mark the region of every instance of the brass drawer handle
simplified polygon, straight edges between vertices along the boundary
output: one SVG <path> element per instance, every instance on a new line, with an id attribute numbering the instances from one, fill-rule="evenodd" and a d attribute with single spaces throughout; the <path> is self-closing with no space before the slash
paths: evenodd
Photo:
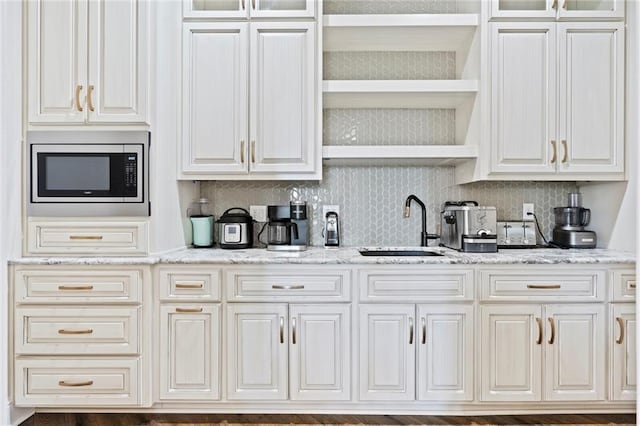
<path id="1" fill-rule="evenodd" d="M 541 318 L 536 317 L 536 321 L 538 326 L 538 331 L 539 331 L 538 335 L 538 339 L 536 340 L 536 344 L 540 345 L 542 343 L 543 335 L 543 323 Z"/>
<path id="2" fill-rule="evenodd" d="M 561 285 L 559 284 L 543 285 L 532 284 L 528 284 L 527 287 L 529 289 L 560 289 L 561 287 Z"/>
<path id="3" fill-rule="evenodd" d="M 553 155 L 551 160 L 551 164 L 554 164 L 557 160 L 557 147 L 556 142 L 555 140 L 551 140 L 551 142 L 553 149 Z"/>
<path id="4" fill-rule="evenodd" d="M 255 3 L 255 0 L 251 0 L 252 4 L 253 11 L 254 10 L 256 9 Z"/>
<path id="5" fill-rule="evenodd" d="M 414 336 L 414 325 L 413 318 L 409 318 L 409 328 L 410 326 L 409 333 L 409 343 L 410 345 L 413 344 Z"/>
<path id="6" fill-rule="evenodd" d="M 554 320 L 551 316 L 548 320 L 550 324 L 551 328 L 551 335 L 548 341 L 549 344 L 553 344 L 555 339 L 555 325 Z"/>
<path id="7" fill-rule="evenodd" d="M 624 322 L 622 318 L 620 317 L 616 317 L 616 322 L 617 320 L 620 329 L 620 333 L 618 338 L 615 340 L 616 344 L 622 344 L 624 339 Z"/>
<path id="8" fill-rule="evenodd" d="M 297 342 L 295 341 L 297 340 L 296 335 L 296 317 L 292 318 L 292 344 L 294 344 L 294 346 Z"/>
<path id="9" fill-rule="evenodd" d="M 58 285 L 58 290 L 65 291 L 88 291 L 93 289 L 94 287 L 95 286 L 91 285 L 71 286 L 67 285 L 60 285 L 59 287 Z"/>
<path id="10" fill-rule="evenodd" d="M 280 343 L 283 344 L 284 344 L 284 317 L 280 317 L 280 326 L 279 331 Z"/>
<path id="11" fill-rule="evenodd" d="M 82 85 L 78 85 L 76 86 L 75 95 L 75 103 L 76 109 L 80 112 L 84 111 L 83 110 L 83 108 L 81 104 L 80 103 L 80 93 L 83 87 Z"/>
<path id="12" fill-rule="evenodd" d="M 241 0 L 241 4 L 243 12 L 245 9 L 245 0 Z"/>
<path id="13" fill-rule="evenodd" d="M 421 344 L 425 345 L 426 343 L 426 320 L 427 319 L 423 318 L 421 320 L 422 331 L 422 335 Z"/>
<path id="14" fill-rule="evenodd" d="M 95 110 L 93 105 L 92 94 L 94 88 L 93 84 L 88 86 L 87 99 L 89 110 L 93 112 Z"/>
<path id="15" fill-rule="evenodd" d="M 254 163 L 256 162 L 256 143 L 257 142 L 253 141 L 251 143 L 251 162 Z"/>
<path id="16" fill-rule="evenodd" d="M 59 387 L 60 386 L 71 387 L 76 387 L 89 386 L 93 385 L 94 382 L 92 380 L 81 382 L 70 382 L 62 380 L 58 382 Z"/>
<path id="17" fill-rule="evenodd" d="M 564 149 L 562 163 L 566 163 L 568 160 L 568 147 L 567 140 L 562 140 L 562 144 Z"/>
<path id="18" fill-rule="evenodd" d="M 179 313 L 201 313 L 203 310 L 203 308 L 176 308 L 176 312 Z"/>
<path id="19" fill-rule="evenodd" d="M 71 240 L 102 240 L 104 236 L 98 235 L 70 235 L 69 238 Z"/>
<path id="20" fill-rule="evenodd" d="M 562 8 L 566 10 L 567 8 L 567 0 L 564 0 L 562 7 Z"/>
<path id="21" fill-rule="evenodd" d="M 272 289 L 289 290 L 298 290 L 303 289 L 306 287 L 303 285 L 272 285 Z"/>
<path id="22" fill-rule="evenodd" d="M 553 0 L 553 2 L 551 6 L 553 10 L 554 9 L 555 10 L 557 8 L 558 0 Z"/>
<path id="23" fill-rule="evenodd" d="M 240 156 L 241 164 L 244 164 L 245 162 L 245 141 L 243 140 L 241 140 L 240 152 Z"/>
<path id="24" fill-rule="evenodd" d="M 180 283 L 176 283 L 175 287 L 177 288 L 175 289 L 201 289 L 203 288 L 203 284 L 196 284 Z"/>
<path id="25" fill-rule="evenodd" d="M 93 334 L 93 329 L 77 330 L 73 330 L 59 329 L 57 334 L 70 335 Z"/>

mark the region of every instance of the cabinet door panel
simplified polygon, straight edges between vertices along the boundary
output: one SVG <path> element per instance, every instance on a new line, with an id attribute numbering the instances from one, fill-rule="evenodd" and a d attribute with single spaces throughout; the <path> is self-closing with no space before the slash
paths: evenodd
<path id="1" fill-rule="evenodd" d="M 542 319 L 542 308 L 538 305 L 481 305 L 482 336 L 481 367 L 482 372 L 481 395 L 482 401 L 537 401 L 541 400 L 542 334 L 542 328 L 538 326 Z"/>
<path id="2" fill-rule="evenodd" d="M 287 399 L 287 372 L 288 366 L 287 345 L 288 341 L 287 310 L 287 304 L 228 304 L 227 309 L 227 399 L 234 400 L 259 399 L 264 400 L 282 400 Z"/>
<path id="3" fill-rule="evenodd" d="M 132 122 L 144 123 L 146 119 L 148 74 L 147 29 L 147 2 L 135 0 L 110 1 L 106 0 L 91 0 L 89 4 L 89 70 L 88 107 L 89 122 Z"/>
<path id="4" fill-rule="evenodd" d="M 415 305 L 360 305 L 360 400 L 415 400 Z M 413 333 L 413 338 L 410 344 L 410 338 Z"/>
<path id="5" fill-rule="evenodd" d="M 248 125 L 247 116 L 248 94 L 247 90 L 248 54 L 248 40 L 247 35 L 248 23 L 185 23 L 183 33 L 183 113 L 182 172 L 186 174 L 193 173 L 247 173 L 247 131 Z"/>
<path id="6" fill-rule="evenodd" d="M 555 18 L 556 14 L 556 10 L 553 6 L 554 0 L 491 0 L 490 10 L 492 18 L 531 18 L 535 19 L 544 18 Z"/>
<path id="7" fill-rule="evenodd" d="M 604 400 L 605 355 L 604 316 L 604 305 L 547 305 L 545 309 L 547 319 L 548 337 L 545 346 L 545 400 Z"/>
<path id="8" fill-rule="evenodd" d="M 290 321 L 289 325 L 291 333 L 290 346 L 291 400 L 350 400 L 350 305 L 290 305 Z"/>
<path id="9" fill-rule="evenodd" d="M 493 147 L 491 172 L 538 173 L 555 173 L 552 141 L 556 136 L 556 109 L 555 23 L 491 23 L 490 27 L 491 37 L 491 131 Z"/>
<path id="10" fill-rule="evenodd" d="M 635 304 L 612 304 L 610 322 L 610 334 L 612 361 L 612 370 L 613 379 L 611 399 L 616 400 L 636 400 L 637 382 L 636 373 L 637 369 L 636 358 L 636 329 L 635 308 Z"/>
<path id="11" fill-rule="evenodd" d="M 418 326 L 417 330 L 418 348 L 418 400 L 456 400 L 469 401 L 473 400 L 473 306 L 467 305 L 418 305 Z"/>
<path id="12" fill-rule="evenodd" d="M 249 10 L 248 4 L 252 0 L 183 0 L 183 16 L 186 18 L 248 18 Z"/>
<path id="13" fill-rule="evenodd" d="M 251 141 L 250 168 L 252 172 L 260 173 L 313 172 L 315 164 L 314 160 L 316 155 L 315 126 L 315 23 L 309 22 L 289 23 L 251 23 L 251 118 L 250 129 Z"/>
<path id="14" fill-rule="evenodd" d="M 85 119 L 85 104 L 84 97 L 87 87 L 87 24 L 88 0 L 51 1 L 35 0 L 27 2 L 28 12 L 28 106 L 30 123 L 50 123 L 54 122 L 71 123 L 82 123 Z M 78 86 L 82 86 L 77 96 L 82 112 L 76 107 L 76 92 Z"/>
<path id="15" fill-rule="evenodd" d="M 160 346 L 161 350 L 160 371 L 160 399 L 215 400 L 220 398 L 219 386 L 220 330 L 220 305 L 181 305 L 171 304 L 160 306 L 161 326 Z M 186 312 L 190 310 L 195 312 Z"/>
<path id="16" fill-rule="evenodd" d="M 582 19 L 601 19 L 624 18 L 625 12 L 625 0 L 593 0 L 589 1 L 581 0 L 563 0 L 562 6 L 558 10 L 558 17 L 562 20 L 566 20 L 575 18 Z"/>
<path id="17" fill-rule="evenodd" d="M 560 137 L 562 145 L 559 167 L 561 173 L 581 172 L 586 173 L 624 172 L 624 23 L 571 23 L 559 24 L 559 38 L 560 112 Z"/>
<path id="18" fill-rule="evenodd" d="M 314 17 L 315 13 L 316 0 L 247 0 L 247 2 L 251 2 L 252 8 L 250 12 L 252 17 L 267 18 L 310 18 Z"/>

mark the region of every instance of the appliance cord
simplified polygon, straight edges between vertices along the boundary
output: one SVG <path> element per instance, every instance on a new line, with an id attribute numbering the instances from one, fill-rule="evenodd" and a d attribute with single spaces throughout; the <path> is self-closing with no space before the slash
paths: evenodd
<path id="1" fill-rule="evenodd" d="M 532 212 L 527 212 L 527 215 L 529 215 L 533 216 L 536 227 L 538 233 L 542 238 L 545 244 L 550 247 L 560 248 L 564 248 L 552 242 L 547 240 L 541 229 L 537 216 Z"/>

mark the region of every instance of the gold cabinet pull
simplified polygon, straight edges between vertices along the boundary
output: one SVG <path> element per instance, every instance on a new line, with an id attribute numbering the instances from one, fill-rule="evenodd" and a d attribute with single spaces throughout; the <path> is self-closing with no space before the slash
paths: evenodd
<path id="1" fill-rule="evenodd" d="M 92 94 L 92 93 L 94 89 L 94 85 L 90 85 L 88 86 L 87 99 L 89 110 L 93 112 L 95 110 L 93 105 Z"/>
<path id="2" fill-rule="evenodd" d="M 536 284 L 528 284 L 527 287 L 529 289 L 560 289 L 562 285 L 558 284 L 542 285 Z"/>
<path id="3" fill-rule="evenodd" d="M 426 319 L 422 317 L 421 321 L 422 335 L 421 342 L 423 345 L 426 344 Z"/>
<path id="4" fill-rule="evenodd" d="M 65 291 L 88 291 L 93 289 L 94 287 L 91 285 L 74 286 L 64 285 L 60 285 L 59 287 L 58 285 L 58 290 Z"/>
<path id="5" fill-rule="evenodd" d="M 252 9 L 255 10 L 256 8 L 255 4 L 255 0 L 251 0 L 252 4 Z"/>
<path id="6" fill-rule="evenodd" d="M 203 310 L 203 308 L 176 308 L 176 312 L 179 313 L 201 313 Z"/>
<path id="7" fill-rule="evenodd" d="M 562 140 L 562 143 L 564 150 L 563 156 L 562 163 L 566 163 L 568 160 L 568 145 L 567 140 Z"/>
<path id="8" fill-rule="evenodd" d="M 624 339 L 624 322 L 622 318 L 620 317 L 616 317 L 616 320 L 618 324 L 620 329 L 620 333 L 618 338 L 615 340 L 616 344 L 622 344 Z"/>
<path id="9" fill-rule="evenodd" d="M 272 289 L 292 290 L 296 290 L 303 289 L 306 287 L 303 285 L 272 285 Z"/>
<path id="10" fill-rule="evenodd" d="M 633 281 L 629 281 L 628 283 L 628 287 L 632 289 L 635 289 L 636 287 L 636 282 L 634 279 Z"/>
<path id="11" fill-rule="evenodd" d="M 553 10 L 554 9 L 555 10 L 557 8 L 558 0 L 553 0 L 553 2 L 551 6 Z"/>
<path id="12" fill-rule="evenodd" d="M 60 386 L 69 387 L 76 387 L 89 386 L 93 385 L 94 382 L 92 380 L 81 382 L 70 382 L 63 380 L 58 382 L 59 387 Z"/>
<path id="13" fill-rule="evenodd" d="M 542 343 L 543 335 L 543 323 L 541 318 L 535 317 L 538 327 L 538 337 L 536 341 L 536 344 L 540 345 Z"/>
<path id="14" fill-rule="evenodd" d="M 557 147 L 556 142 L 555 140 L 551 140 L 551 144 L 553 148 L 553 155 L 551 160 L 551 164 L 554 164 L 557 160 Z"/>
<path id="15" fill-rule="evenodd" d="M 255 145 L 256 147 L 256 143 L 257 142 L 253 141 L 251 143 L 251 162 L 254 163 L 256 162 L 255 157 L 256 159 L 256 150 Z"/>
<path id="16" fill-rule="evenodd" d="M 294 346 L 297 342 L 296 341 L 296 318 L 292 318 L 292 344 L 294 344 Z"/>
<path id="17" fill-rule="evenodd" d="M 77 330 L 73 330 L 59 329 L 57 334 L 70 335 L 93 334 L 93 329 Z"/>
<path id="18" fill-rule="evenodd" d="M 567 8 L 567 0 L 564 0 L 563 3 L 562 8 L 566 10 Z"/>
<path id="19" fill-rule="evenodd" d="M 80 112 L 84 111 L 83 110 L 83 108 L 81 104 L 80 103 L 80 93 L 83 87 L 82 85 L 78 85 L 76 86 L 75 95 L 75 103 L 76 109 Z"/>
<path id="20" fill-rule="evenodd" d="M 176 283 L 175 287 L 177 288 L 175 289 L 201 289 L 203 288 L 203 284 L 198 284 L 180 283 Z"/>
<path id="21" fill-rule="evenodd" d="M 550 337 L 548 341 L 549 344 L 553 344 L 555 339 L 555 325 L 553 317 L 549 317 L 548 320 L 550 324 L 551 328 L 551 333 Z"/>
<path id="22" fill-rule="evenodd" d="M 98 235 L 70 235 L 69 238 L 71 240 L 102 240 L 104 236 Z"/>
<path id="23" fill-rule="evenodd" d="M 410 345 L 413 344 L 414 336 L 414 325 L 413 318 L 409 318 L 409 343 Z"/>
<path id="24" fill-rule="evenodd" d="M 280 317 L 280 327 L 279 331 L 280 343 L 283 344 L 284 344 L 284 317 Z"/>
<path id="25" fill-rule="evenodd" d="M 245 141 L 243 140 L 241 140 L 240 152 L 240 156 L 241 164 L 244 164 L 245 162 Z"/>
<path id="26" fill-rule="evenodd" d="M 241 0 L 241 5 L 243 12 L 245 9 L 245 0 Z"/>

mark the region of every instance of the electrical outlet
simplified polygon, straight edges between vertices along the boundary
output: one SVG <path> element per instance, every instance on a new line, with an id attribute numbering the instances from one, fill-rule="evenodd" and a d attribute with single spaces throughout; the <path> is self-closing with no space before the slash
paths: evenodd
<path id="1" fill-rule="evenodd" d="M 263 205 L 251 205 L 249 209 L 251 217 L 257 222 L 267 222 L 267 206 Z"/>
<path id="2" fill-rule="evenodd" d="M 535 218 L 531 215 L 526 214 L 528 213 L 535 213 L 534 208 L 534 203 L 523 203 L 523 208 L 522 217 L 523 221 L 533 221 L 534 219 Z"/>
<path id="3" fill-rule="evenodd" d="M 337 205 L 323 205 L 322 208 L 322 215 L 323 221 L 326 217 L 326 213 L 332 211 L 338 214 L 339 218 L 340 216 L 340 207 Z"/>

